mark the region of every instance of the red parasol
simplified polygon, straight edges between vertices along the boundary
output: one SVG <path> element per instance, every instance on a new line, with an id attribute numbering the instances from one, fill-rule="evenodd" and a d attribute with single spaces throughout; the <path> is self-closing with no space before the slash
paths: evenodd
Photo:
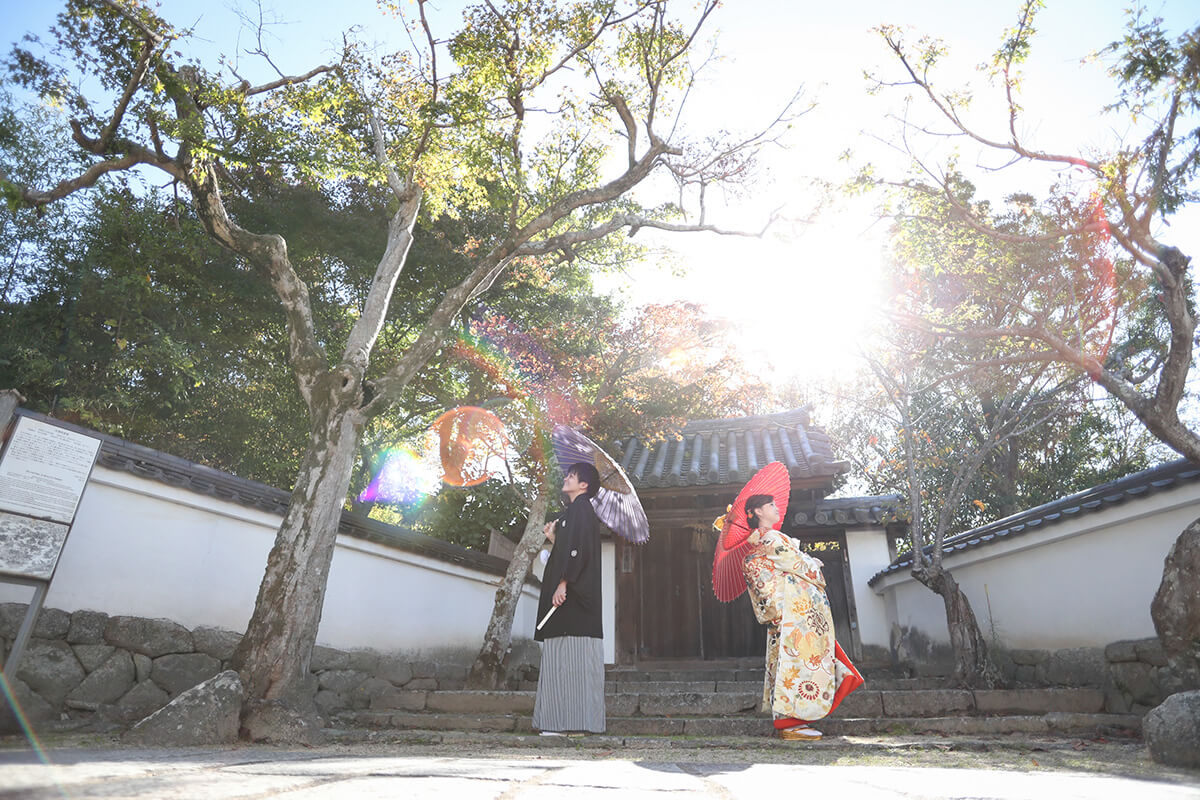
<path id="1" fill-rule="evenodd" d="M 772 495 L 780 512 L 780 521 L 774 528 L 779 529 L 785 516 L 790 493 L 790 478 L 786 466 L 779 462 L 771 462 L 758 471 L 739 493 L 726 516 L 716 548 L 713 565 L 713 592 L 721 602 L 731 602 L 741 595 L 746 589 L 742 566 L 745 557 L 751 548 L 745 503 L 752 495 L 763 494 Z"/>

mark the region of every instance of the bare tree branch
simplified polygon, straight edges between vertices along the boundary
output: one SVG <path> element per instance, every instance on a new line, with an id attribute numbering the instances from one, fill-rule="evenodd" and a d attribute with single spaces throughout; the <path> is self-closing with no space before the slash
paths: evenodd
<path id="1" fill-rule="evenodd" d="M 635 214 L 617 214 L 601 224 L 582 230 L 574 230 L 522 245 L 514 254 L 518 256 L 541 255 L 565 249 L 575 245 L 604 238 L 624 228 L 630 228 L 630 237 L 643 227 L 675 232 L 707 232 L 727 236 L 761 238 L 777 218 L 772 216 L 760 231 L 744 231 L 728 229 L 709 224 L 673 223 Z"/>
<path id="2" fill-rule="evenodd" d="M 965 124 L 950 104 L 937 94 L 926 78 L 917 74 L 910 61 L 899 38 L 889 33 L 884 38 L 890 48 L 900 61 L 909 75 L 910 83 L 922 91 L 942 116 L 964 135 L 981 144 L 992 149 L 1010 151 L 1024 158 L 1037 161 L 1084 167 L 1098 176 L 1102 174 L 1102 167 L 1099 163 L 1088 160 L 1078 156 L 1045 152 L 1027 148 L 1014 136 L 1012 140 L 1007 142 L 986 138 Z"/>
<path id="3" fill-rule="evenodd" d="M 368 110 L 370 124 L 373 140 L 375 159 L 378 165 L 384 172 L 389 186 L 398 201 L 403 204 L 406 196 L 411 189 L 411 184 L 401 179 L 387 153 L 386 143 L 383 130 L 374 106 L 366 97 L 365 89 L 361 89 L 360 93 Z"/>
<path id="4" fill-rule="evenodd" d="M 98 180 L 109 173 L 127 170 L 139 164 L 146 164 L 159 168 L 178 179 L 184 177 L 183 172 L 174 162 L 126 139 L 113 139 L 106 147 L 102 147 L 100 140 L 85 136 L 78 121 L 72 121 L 73 138 L 85 151 L 97 153 L 107 151 L 121 157 L 105 159 L 92 165 L 76 177 L 62 180 L 51 189 L 43 190 L 12 183 L 4 170 L 0 167 L 0 180 L 16 187 L 23 203 L 31 208 L 38 208 L 95 185 Z"/>
<path id="5" fill-rule="evenodd" d="M 251 87 L 245 81 L 237 88 L 246 96 L 253 96 L 269 92 L 286 86 L 304 83 L 321 74 L 336 72 L 340 65 L 333 64 L 319 66 L 301 75 L 295 76 L 283 76 L 276 80 L 257 86 Z"/>
<path id="6" fill-rule="evenodd" d="M 117 0 L 100 0 L 106 5 L 124 18 L 141 32 L 145 38 L 157 45 L 164 41 L 164 37 L 158 32 L 148 26 L 137 14 L 134 10 L 127 8 L 125 4 Z"/>
<path id="7" fill-rule="evenodd" d="M 120 125 L 123 119 L 129 103 L 145 75 L 147 68 L 154 53 L 154 45 L 152 41 L 147 39 L 143 46 L 143 50 L 134 68 L 124 91 L 115 108 L 113 113 L 101 133 L 98 140 L 98 148 L 101 153 L 105 151 Z"/>

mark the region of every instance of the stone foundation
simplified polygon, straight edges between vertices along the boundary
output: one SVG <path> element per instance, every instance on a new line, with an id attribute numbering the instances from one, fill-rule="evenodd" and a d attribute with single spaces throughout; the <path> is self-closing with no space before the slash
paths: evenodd
<path id="1" fill-rule="evenodd" d="M 951 675 L 954 670 L 954 657 L 950 644 L 933 641 L 921 629 L 905 626 L 893 625 L 891 636 L 891 648 L 894 661 L 893 669 L 908 677 L 942 677 Z"/>
<path id="2" fill-rule="evenodd" d="M 1056 650 L 997 650 L 994 657 L 1004 676 L 1013 686 L 1076 686 L 1103 689 L 1106 695 L 1105 710 L 1110 713 L 1132 713 L 1144 715 L 1172 692 L 1173 681 L 1162 646 L 1155 637 L 1141 640 L 1115 642 L 1104 648 L 1075 648 Z"/>
<path id="3" fill-rule="evenodd" d="M 93 611 L 67 612 L 46 607 L 39 616 L 11 688 L 24 717 L 37 730 L 122 730 L 153 713 L 183 692 L 227 669 L 242 634 L 204 626 L 191 630 L 169 620 L 110 615 Z M 310 670 L 317 705 L 326 716 L 387 704 L 388 698 L 402 692 L 463 688 L 474 653 L 465 651 L 415 658 L 366 650 L 344 651 L 318 646 L 313 651 Z M 537 671 L 536 645 L 514 642 L 508 688 L 515 689 Z M 6 658 L 27 608 L 23 603 L 0 603 L 0 658 Z M 6 703 L 0 702 L 0 734 L 19 731 L 18 722 Z"/>
<path id="4" fill-rule="evenodd" d="M 993 645 L 989 654 L 1009 688 L 1036 688 L 1059 687 L 1095 688 L 1105 692 L 1105 711 L 1109 713 L 1144 715 L 1171 694 L 1186 688 L 1170 668 L 1159 639 L 1152 637 L 1146 639 L 1114 642 L 1103 648 L 1029 649 L 1007 649 Z M 950 676 L 953 672 L 953 654 L 948 644 L 933 642 L 918 629 L 898 628 L 893 633 L 893 654 L 896 669 L 909 676 Z"/>
<path id="5" fill-rule="evenodd" d="M 1107 706 L 1117 713 L 1135 713 L 1143 715 L 1160 704 L 1170 695 L 1180 690 L 1178 679 L 1170 669 L 1164 649 L 1157 637 L 1139 640 L 1114 642 L 1105 648 L 1104 653 L 1112 680 Z"/>

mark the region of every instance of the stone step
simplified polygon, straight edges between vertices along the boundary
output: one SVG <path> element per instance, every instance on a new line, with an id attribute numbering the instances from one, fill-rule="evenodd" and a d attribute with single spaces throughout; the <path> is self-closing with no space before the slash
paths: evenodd
<path id="1" fill-rule="evenodd" d="M 820 721 L 814 726 L 829 736 L 907 735 L 933 734 L 956 735 L 996 735 L 1016 733 L 1087 735 L 1141 735 L 1141 718 L 1137 715 L 1091 714 L 1055 712 L 1043 715 L 1004 715 L 977 717 L 890 718 L 833 718 Z M 338 722 L 370 729 L 531 733 L 531 717 L 512 714 L 442 714 L 402 712 L 359 712 Z M 687 717 L 681 718 L 626 716 L 607 717 L 607 734 L 627 736 L 773 736 L 774 730 L 768 717 Z"/>
<path id="2" fill-rule="evenodd" d="M 615 683 L 628 682 L 656 682 L 755 681 L 762 682 L 764 669 L 760 666 L 756 668 L 735 669 L 731 668 L 688 669 L 628 669 L 610 670 L 606 672 L 606 682 Z"/>
<path id="3" fill-rule="evenodd" d="M 755 655 L 736 658 L 708 659 L 653 659 L 631 664 L 607 664 L 605 668 L 608 673 L 624 673 L 632 671 L 665 671 L 692 672 L 700 670 L 718 670 L 763 669 L 763 654 L 759 653 Z"/>
<path id="4" fill-rule="evenodd" d="M 682 683 L 741 683 L 762 685 L 764 670 L 760 667 L 752 669 L 671 670 L 629 670 L 619 671 L 609 670 L 606 674 L 606 685 L 611 686 L 617 685 L 654 683 L 659 684 Z M 900 677 L 889 674 L 874 675 L 864 672 L 864 679 L 876 688 L 898 689 L 915 688 L 924 689 L 945 688 L 950 685 L 950 679 L 938 676 Z M 536 673 L 525 682 L 536 685 Z"/>
<path id="5" fill-rule="evenodd" d="M 1097 689 L 1075 688 L 1023 689 L 1013 690 L 960 690 L 952 689 L 885 691 L 874 692 L 864 689 L 856 691 L 846 698 L 844 705 L 861 711 L 860 716 L 883 717 L 938 717 L 957 714 L 971 715 L 1068 713 L 1099 713 L 1104 710 L 1105 694 Z"/>
<path id="6" fill-rule="evenodd" d="M 758 684 L 747 682 L 726 682 L 706 681 L 702 682 L 660 681 L 647 682 L 624 681 L 605 683 L 605 694 L 671 694 L 684 693 L 743 692 L 761 690 L 761 680 Z"/>
<path id="7" fill-rule="evenodd" d="M 952 688 L 946 678 L 938 677 L 914 677 L 910 678 L 882 677 L 877 678 L 864 675 L 865 682 L 864 687 L 874 690 L 902 691 L 911 690 L 928 690 Z"/>
<path id="8" fill-rule="evenodd" d="M 870 691 L 864 688 L 849 695 L 834 713 L 835 718 L 935 718 L 955 715 L 966 716 L 1057 713 L 1092 714 L 1102 712 L 1105 700 L 1104 692 L 1092 689 L 947 690 Z M 757 715 L 762 691 L 757 687 L 753 692 L 692 691 L 688 692 L 610 692 L 605 695 L 607 713 L 614 716 L 672 717 L 735 716 Z M 374 697 L 370 710 L 380 712 L 422 712 L 426 713 L 532 715 L 535 693 L 530 691 L 397 691 Z"/>
<path id="9" fill-rule="evenodd" d="M 734 692 L 751 691 L 761 691 L 763 676 L 760 672 L 756 677 L 739 679 L 735 681 L 717 680 L 678 680 L 637 681 L 627 679 L 606 681 L 606 692 L 621 692 L 698 691 L 730 691 Z M 934 677 L 917 677 L 915 678 L 866 678 L 866 685 L 873 689 L 893 691 L 947 689 L 947 679 Z M 524 681 L 521 690 L 536 690 L 537 681 Z"/>

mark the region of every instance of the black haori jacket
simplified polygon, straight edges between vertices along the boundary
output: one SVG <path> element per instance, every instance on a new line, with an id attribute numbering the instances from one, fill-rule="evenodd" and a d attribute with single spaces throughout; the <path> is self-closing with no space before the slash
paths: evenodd
<path id="1" fill-rule="evenodd" d="M 564 636 L 603 638 L 602 615 L 600 523 L 587 494 L 580 494 L 568 507 L 556 523 L 555 541 L 543 574 L 537 621 L 541 620 L 552 606 L 552 597 L 560 581 L 567 579 L 566 599 L 541 630 L 535 630 L 535 641 Z"/>

